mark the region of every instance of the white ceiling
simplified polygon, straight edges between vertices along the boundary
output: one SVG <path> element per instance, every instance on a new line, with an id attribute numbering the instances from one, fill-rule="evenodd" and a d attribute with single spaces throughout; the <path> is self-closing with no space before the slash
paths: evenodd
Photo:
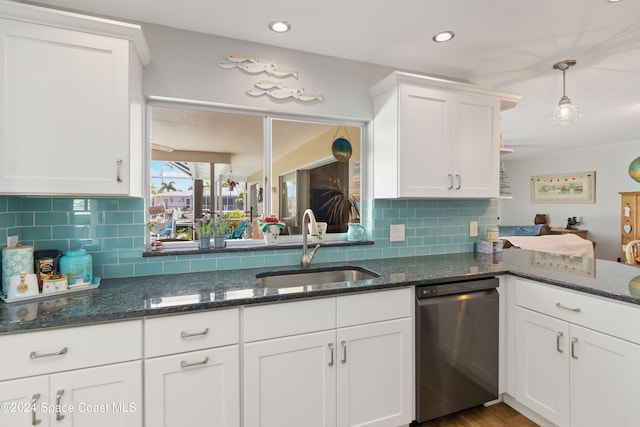
<path id="1" fill-rule="evenodd" d="M 137 22 L 145 22 L 388 66 L 420 73 L 448 76 L 482 86 L 521 94 L 523 99 L 517 108 L 503 112 L 503 136 L 505 144 L 517 150 L 515 156 L 523 156 L 538 150 L 572 149 L 638 141 L 640 124 L 640 0 L 630 0 L 610 4 L 605 0 L 545 0 L 529 1 L 503 0 L 326 0 L 319 2 L 292 0 L 232 0 L 46 0 L 39 3 Z M 576 59 L 578 64 L 567 72 L 567 96 L 584 112 L 580 122 L 566 127 L 558 127 L 548 123 L 548 117 L 562 95 L 562 73 L 552 69 L 552 64 L 565 59 Z M 284 19 L 292 24 L 292 30 L 285 34 L 274 34 L 267 29 L 267 24 L 274 19 Z M 438 44 L 431 41 L 433 34 L 442 30 L 453 30 L 457 35 L 450 43 Z"/>

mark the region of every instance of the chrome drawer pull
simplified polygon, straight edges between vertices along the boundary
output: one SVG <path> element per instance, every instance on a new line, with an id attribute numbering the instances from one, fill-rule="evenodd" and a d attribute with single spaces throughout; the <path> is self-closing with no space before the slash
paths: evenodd
<path id="1" fill-rule="evenodd" d="M 121 169 L 123 161 L 122 159 L 117 159 L 117 182 L 119 183 L 123 182 L 122 178 L 121 177 Z"/>
<path id="2" fill-rule="evenodd" d="M 556 307 L 567 310 L 572 311 L 577 313 L 581 312 L 581 309 L 579 308 L 573 308 L 565 306 L 558 302 L 557 304 L 556 302 Z"/>
<path id="3" fill-rule="evenodd" d="M 575 344 L 578 340 L 579 339 L 575 337 L 571 339 L 571 357 L 575 359 L 578 359 L 578 357 L 575 353 Z"/>
<path id="4" fill-rule="evenodd" d="M 342 364 L 345 364 L 347 361 L 347 346 L 345 341 L 344 340 L 340 342 L 343 348 L 343 357 L 341 361 Z"/>
<path id="5" fill-rule="evenodd" d="M 38 425 L 42 422 L 40 421 L 42 420 L 36 419 L 36 404 L 40 397 L 40 396 L 39 392 L 38 394 L 34 394 L 32 397 L 31 404 L 32 420 L 32 424 L 33 426 Z"/>
<path id="6" fill-rule="evenodd" d="M 334 347 L 332 343 L 329 343 L 328 345 L 330 352 L 330 361 L 328 364 L 329 367 L 332 367 L 334 364 Z"/>
<path id="7" fill-rule="evenodd" d="M 200 362 L 196 362 L 190 363 L 182 360 L 180 364 L 182 368 L 184 368 L 191 367 L 201 365 L 206 365 L 208 362 L 209 358 L 207 355 L 204 360 Z"/>
<path id="8" fill-rule="evenodd" d="M 202 332 L 190 333 L 188 333 L 184 331 L 181 332 L 181 336 L 182 338 L 186 338 L 204 335 L 207 335 L 209 331 L 209 328 L 205 328 Z"/>
<path id="9" fill-rule="evenodd" d="M 56 394 L 56 408 L 57 406 L 56 415 L 56 421 L 60 421 L 64 419 L 66 415 L 62 415 L 60 411 L 61 411 L 61 398 L 64 393 L 64 390 L 59 390 Z"/>
<path id="10" fill-rule="evenodd" d="M 65 347 L 60 350 L 61 351 L 50 353 L 42 354 L 38 354 L 34 351 L 33 350 L 30 354 L 30 358 L 33 359 L 43 358 L 46 357 L 59 356 L 63 355 L 67 353 L 68 349 L 69 348 Z"/>
<path id="11" fill-rule="evenodd" d="M 560 347 L 560 340 L 563 335 L 563 332 L 557 332 L 556 345 L 557 352 L 562 353 L 563 353 L 563 351 Z"/>

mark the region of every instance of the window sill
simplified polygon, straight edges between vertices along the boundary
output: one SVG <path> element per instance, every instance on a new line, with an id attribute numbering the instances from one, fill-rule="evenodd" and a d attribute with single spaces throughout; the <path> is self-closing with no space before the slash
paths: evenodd
<path id="1" fill-rule="evenodd" d="M 146 249 L 143 253 L 143 257 L 170 256 L 240 252 L 251 252 L 273 250 L 294 249 L 298 249 L 302 248 L 302 239 L 300 235 L 295 236 L 280 236 L 278 245 L 265 245 L 262 240 L 252 239 L 226 239 L 226 248 L 213 248 L 213 241 L 210 249 L 199 249 L 197 241 L 173 242 L 164 242 L 161 250 L 153 251 Z M 321 243 L 321 247 L 341 247 L 369 245 L 374 245 L 374 240 L 352 241 L 346 240 L 346 233 L 329 236 Z M 309 247 L 313 247 L 317 244 L 308 240 Z"/>

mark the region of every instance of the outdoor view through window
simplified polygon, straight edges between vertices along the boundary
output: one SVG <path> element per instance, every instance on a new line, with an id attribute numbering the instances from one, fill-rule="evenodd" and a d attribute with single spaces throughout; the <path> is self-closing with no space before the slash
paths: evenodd
<path id="1" fill-rule="evenodd" d="M 160 240 L 194 240 L 197 236 L 193 222 L 206 217 L 227 219 L 229 226 L 226 234 L 228 239 L 256 239 L 255 220 L 261 216 L 276 215 L 286 226 L 282 234 L 301 234 L 302 213 L 309 207 L 313 210 L 318 221 L 328 222 L 328 233 L 346 232 L 348 222 L 359 222 L 361 127 L 338 124 L 279 119 L 255 115 L 170 106 L 151 106 L 150 221 L 157 225 L 150 233 Z M 271 138 L 264 135 L 265 122 L 271 127 Z"/>

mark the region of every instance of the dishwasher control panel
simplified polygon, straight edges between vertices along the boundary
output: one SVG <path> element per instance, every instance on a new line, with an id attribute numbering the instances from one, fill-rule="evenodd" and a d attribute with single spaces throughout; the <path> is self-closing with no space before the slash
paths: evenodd
<path id="1" fill-rule="evenodd" d="M 457 282 L 420 286 L 416 287 L 416 298 L 420 299 L 425 298 L 431 298 L 439 296 L 461 294 L 497 288 L 499 283 L 498 278 L 485 278 L 487 279 L 468 280 Z"/>

